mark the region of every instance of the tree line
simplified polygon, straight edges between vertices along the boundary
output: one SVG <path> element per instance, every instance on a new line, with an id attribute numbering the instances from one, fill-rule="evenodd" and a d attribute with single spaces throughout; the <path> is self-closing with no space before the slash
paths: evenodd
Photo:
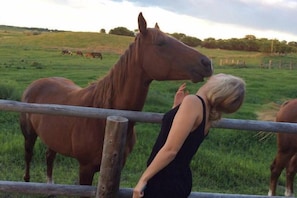
<path id="1" fill-rule="evenodd" d="M 267 53 L 280 53 L 278 54 L 296 53 L 297 51 L 297 42 L 294 42 L 280 41 L 276 39 L 272 39 L 262 38 L 258 39 L 253 35 L 247 35 L 243 38 L 219 39 L 217 40 L 213 38 L 208 38 L 201 42 L 201 46 L 207 48 L 217 48 L 230 50 L 249 51 L 253 51 Z"/>
<path id="2" fill-rule="evenodd" d="M 172 33 L 174 34 L 169 34 L 184 43 L 192 47 L 196 47 L 200 46 L 205 48 L 214 49 L 239 50 L 237 51 L 252 51 L 266 53 L 277 53 L 282 54 L 293 53 L 297 53 L 297 42 L 293 41 L 289 42 L 285 41 L 280 41 L 276 39 L 257 38 L 253 35 L 247 35 L 243 38 L 218 39 L 212 38 L 207 38 L 203 40 L 195 37 L 188 36 L 182 33 Z M 135 31 L 131 31 L 124 27 L 117 27 L 109 31 L 109 34 L 123 35 L 128 36 L 135 36 Z M 101 29 L 100 32 L 105 33 L 105 29 Z"/>

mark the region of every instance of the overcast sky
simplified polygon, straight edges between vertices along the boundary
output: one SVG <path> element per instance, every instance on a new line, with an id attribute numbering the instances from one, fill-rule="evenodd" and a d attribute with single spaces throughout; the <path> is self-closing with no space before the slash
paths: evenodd
<path id="1" fill-rule="evenodd" d="M 0 25 L 9 25 L 27 27 L 36 27 L 63 30 L 99 32 L 101 28 L 107 31 L 113 28 L 122 26 L 131 30 L 138 29 L 137 18 L 139 12 L 142 12 L 147 22 L 149 27 L 153 27 L 156 21 L 164 32 L 172 33 L 177 32 L 202 39 L 213 37 L 217 39 L 242 38 L 248 34 L 254 35 L 258 38 L 265 38 L 292 41 L 297 41 L 297 0 L 124 0 L 126 1 L 118 0 L 6 0 L 1 3 L 0 12 Z"/>

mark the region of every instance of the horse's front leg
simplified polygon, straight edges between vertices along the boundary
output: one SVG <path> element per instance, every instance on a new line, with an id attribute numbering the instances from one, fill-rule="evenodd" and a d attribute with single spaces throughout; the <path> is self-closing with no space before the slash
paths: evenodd
<path id="1" fill-rule="evenodd" d="M 99 171 L 99 168 L 97 168 L 101 165 L 95 166 L 91 164 L 84 164 L 80 163 L 79 172 L 79 181 L 80 185 L 92 185 L 92 183 L 95 172 Z M 83 198 L 90 198 L 88 197 L 80 197 Z"/>
<path id="2" fill-rule="evenodd" d="M 286 185 L 285 196 L 290 197 L 294 196 L 294 191 L 293 186 L 294 182 L 294 178 L 296 174 L 297 170 L 297 154 L 295 154 L 291 159 L 289 164 L 288 165 L 286 169 Z"/>
<path id="3" fill-rule="evenodd" d="M 79 173 L 79 181 L 80 185 L 92 185 L 93 178 L 95 173 L 98 171 L 99 171 L 99 165 L 97 166 L 92 165 L 94 164 L 81 164 L 80 162 Z"/>
<path id="4" fill-rule="evenodd" d="M 57 153 L 49 148 L 47 148 L 46 155 L 47 171 L 47 183 L 51 184 L 54 183 L 52 175 L 53 171 L 53 167 L 54 161 L 56 154 Z"/>
<path id="5" fill-rule="evenodd" d="M 126 138 L 126 142 L 125 149 L 123 154 L 124 156 L 123 155 L 122 165 L 122 169 L 125 166 L 126 162 L 127 159 L 129 154 L 131 153 L 136 142 L 136 131 L 135 126 L 133 129 L 129 130 L 128 129 L 128 133 Z"/>
<path id="6" fill-rule="evenodd" d="M 292 156 L 292 153 L 287 153 L 280 151 L 279 150 L 273 162 L 270 167 L 271 173 L 270 181 L 270 185 L 269 189 L 268 196 L 275 196 L 276 194 L 276 188 L 278 179 L 282 171 L 287 165 Z"/>

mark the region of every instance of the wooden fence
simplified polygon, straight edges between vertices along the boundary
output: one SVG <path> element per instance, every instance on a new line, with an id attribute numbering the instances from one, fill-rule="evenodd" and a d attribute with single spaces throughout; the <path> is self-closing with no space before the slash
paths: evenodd
<path id="1" fill-rule="evenodd" d="M 5 100 L 0 100 L 0 110 L 8 111 L 47 114 L 55 115 L 74 116 L 94 118 L 101 118 L 103 119 L 112 117 L 112 121 L 117 121 L 125 123 L 129 120 L 137 122 L 141 122 L 160 123 L 164 114 L 160 113 L 154 113 L 131 111 L 105 109 L 86 107 L 59 105 L 24 103 L 15 101 Z M 91 186 L 69 185 L 64 185 L 52 184 L 16 182 L 4 181 L 0 181 L 0 191 L 29 194 L 63 195 L 70 196 L 96 196 L 96 198 L 116 198 L 114 197 L 123 198 L 132 198 L 132 189 L 128 188 L 120 189 L 118 185 L 120 172 L 115 175 L 117 181 L 106 189 L 107 185 L 102 188 L 106 191 L 102 192 L 101 186 L 104 185 L 103 182 L 110 183 L 110 181 L 102 181 L 99 175 L 99 179 L 98 188 Z M 258 131 L 280 132 L 297 133 L 297 124 L 291 123 L 270 122 L 265 121 L 230 119 L 222 119 L 211 126 L 217 128 L 239 129 L 243 130 Z M 192 192 L 189 198 L 220 198 L 224 197 L 245 198 L 263 198 L 268 196 L 250 195 L 226 194 Z M 113 134 L 123 134 L 118 131 L 125 130 L 125 125 L 122 127 L 114 127 Z M 100 175 L 106 175 L 107 179 L 113 179 L 114 177 L 108 177 L 108 174 L 115 171 L 108 172 L 101 170 Z M 112 167 L 108 164 L 104 166 Z M 119 161 L 116 163 L 120 163 L 120 159 Z"/>
<path id="2" fill-rule="evenodd" d="M 225 59 L 220 59 L 219 62 L 219 66 L 230 65 L 241 67 L 245 67 L 246 65 L 246 63 L 244 59 L 228 58 L 223 58 Z"/>
<path id="3" fill-rule="evenodd" d="M 261 62 L 260 67 L 260 68 L 269 69 L 287 69 L 292 70 L 297 67 L 297 63 L 292 61 L 275 60 L 270 60 L 272 59 L 265 61 Z"/>
<path id="4" fill-rule="evenodd" d="M 267 69 L 287 69 L 292 70 L 297 68 L 297 64 L 296 60 L 295 62 L 291 60 L 275 60 L 269 59 L 271 60 L 265 60 L 260 63 L 260 68 Z M 224 65 L 230 66 L 234 66 L 239 68 L 244 67 L 246 67 L 246 62 L 244 59 L 230 58 L 224 58 L 219 60 L 219 66 L 226 66 Z"/>

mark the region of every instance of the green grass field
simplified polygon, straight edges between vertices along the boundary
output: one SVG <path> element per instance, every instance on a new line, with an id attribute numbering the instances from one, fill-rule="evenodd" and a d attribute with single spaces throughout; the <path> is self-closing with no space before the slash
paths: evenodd
<path id="1" fill-rule="evenodd" d="M 59 76 L 69 78 L 79 85 L 85 87 L 91 82 L 105 75 L 133 40 L 131 37 L 94 33 L 64 32 L 51 32 L 35 35 L 29 34 L 25 30 L 15 29 L 0 29 L 0 99 L 19 100 L 23 91 L 32 81 L 42 77 Z M 232 130 L 213 128 L 205 142 L 201 146 L 192 163 L 193 175 L 193 191 L 207 192 L 266 195 L 268 191 L 270 172 L 269 168 L 276 152 L 275 136 L 265 141 L 260 141 L 256 131 Z M 256 120 L 257 113 L 266 110 L 272 102 L 279 104 L 288 99 L 297 97 L 296 85 L 297 63 L 297 54 L 291 54 L 284 56 L 271 56 L 254 52 L 245 52 L 218 50 L 213 50 L 198 48 L 196 49 L 212 58 L 215 68 L 215 73 L 228 73 L 242 77 L 247 82 L 247 95 L 243 106 L 238 112 L 226 117 L 230 118 Z M 22 181 L 24 166 L 23 138 L 18 125 L 18 113 L 0 111 L 0 170 L 0 180 Z M 122 172 L 121 187 L 133 188 L 145 166 L 148 157 L 159 130 L 159 124 L 137 123 L 136 127 L 138 139 L 134 149 L 128 159 L 127 163 Z M 181 81 L 160 82 L 154 81 L 151 86 L 143 111 L 164 113 L 171 108 L 174 94 Z M 58 155 L 54 167 L 54 175 L 55 183 L 64 184 L 74 184 L 78 178 L 78 164 L 74 159 Z M 39 141 L 35 145 L 34 156 L 31 169 L 31 182 L 45 182 L 45 146 Z M 272 68 L 274 69 L 263 69 L 259 67 L 262 61 L 269 59 L 295 62 L 295 70 Z M 89 51 L 100 51 L 103 55 L 103 60 L 85 58 L 78 56 L 61 55 L 61 49 Z M 220 60 L 225 58 L 234 59 L 244 59 L 246 64 L 243 68 L 235 65 L 219 65 Z M 283 173 L 279 182 L 278 195 L 283 195 L 285 181 Z M 203 83 L 194 84 L 188 81 L 188 88 L 193 94 Z M 13 197 L 13 195 L 2 193 L 0 197 Z M 98 172 L 95 176 L 93 185 L 97 184 Z"/>

